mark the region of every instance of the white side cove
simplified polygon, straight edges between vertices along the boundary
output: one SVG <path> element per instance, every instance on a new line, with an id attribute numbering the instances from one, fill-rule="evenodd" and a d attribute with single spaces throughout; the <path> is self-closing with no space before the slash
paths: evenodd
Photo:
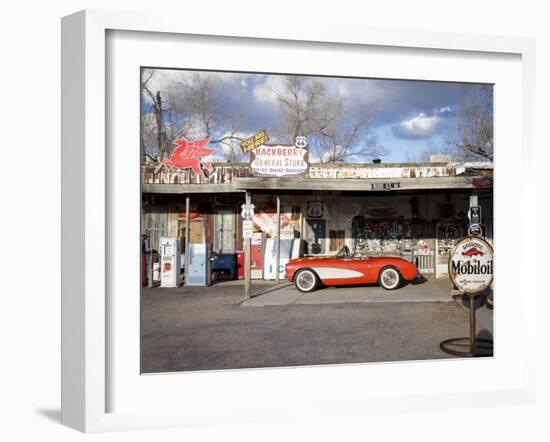
<path id="1" fill-rule="evenodd" d="M 340 278 L 344 279 L 360 277 L 364 276 L 364 274 L 360 272 L 353 270 L 339 268 L 321 267 L 311 267 L 316 272 L 320 279 L 333 279 Z"/>

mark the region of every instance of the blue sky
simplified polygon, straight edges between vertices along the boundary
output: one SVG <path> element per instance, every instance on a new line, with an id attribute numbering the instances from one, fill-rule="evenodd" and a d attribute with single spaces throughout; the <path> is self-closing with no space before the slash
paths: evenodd
<path id="1" fill-rule="evenodd" d="M 384 162 L 403 162 L 415 156 L 419 156 L 428 149 L 437 150 L 445 147 L 448 130 L 454 125 L 465 90 L 465 84 L 459 83 L 401 80 L 369 79 L 358 79 L 331 77 L 314 77 L 325 86 L 326 95 L 339 98 L 350 113 L 369 113 L 368 123 L 369 133 L 377 136 L 379 144 L 387 150 L 388 154 L 380 156 Z M 273 133 L 280 120 L 280 106 L 277 95 L 284 80 L 284 75 L 207 72 L 212 80 L 212 96 L 218 109 L 237 118 L 239 131 L 244 137 L 265 128 L 269 134 Z M 188 81 L 193 72 L 182 70 L 163 70 L 157 69 L 150 87 L 178 95 L 178 84 Z"/>

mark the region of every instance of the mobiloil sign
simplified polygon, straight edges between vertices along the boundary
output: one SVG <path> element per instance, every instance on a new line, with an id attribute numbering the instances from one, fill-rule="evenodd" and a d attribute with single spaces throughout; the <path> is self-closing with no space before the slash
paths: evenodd
<path id="1" fill-rule="evenodd" d="M 449 274 L 456 287 L 460 290 L 466 293 L 476 293 L 481 292 L 487 288 L 491 283 L 493 278 L 493 251 L 491 245 L 484 239 L 472 237 L 467 237 L 457 243 L 451 253 L 449 264 Z"/>

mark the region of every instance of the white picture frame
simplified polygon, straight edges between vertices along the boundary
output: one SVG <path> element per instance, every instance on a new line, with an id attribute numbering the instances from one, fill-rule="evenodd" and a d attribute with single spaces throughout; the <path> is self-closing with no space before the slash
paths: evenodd
<path id="1" fill-rule="evenodd" d="M 108 32 L 155 32 L 164 35 L 233 37 L 243 39 L 268 39 L 272 42 L 307 42 L 336 45 L 340 48 L 363 46 L 409 50 L 422 49 L 444 53 L 498 54 L 520 57 L 521 71 L 521 131 L 521 158 L 535 158 L 534 129 L 535 81 L 535 47 L 533 39 L 458 34 L 383 30 L 334 26 L 330 28 L 307 25 L 297 27 L 280 23 L 273 27 L 248 22 L 244 28 L 238 23 L 196 18 L 182 23 L 179 18 L 167 15 L 87 10 L 63 18 L 62 25 L 62 396 L 62 424 L 86 432 L 224 423 L 255 422 L 264 420 L 369 414 L 381 409 L 389 413 L 413 409 L 449 409 L 506 404 L 533 404 L 536 391 L 535 322 L 522 314 L 516 318 L 524 337 L 522 351 L 517 353 L 518 363 L 509 382 L 496 383 L 485 389 L 464 385 L 461 390 L 450 392 L 436 386 L 423 394 L 386 392 L 373 397 L 361 391 L 351 397 L 335 388 L 300 403 L 295 396 L 285 406 L 282 397 L 270 407 L 264 404 L 245 414 L 258 395 L 258 387 L 275 376 L 272 370 L 242 370 L 216 375 L 201 374 L 192 379 L 199 383 L 206 375 L 207 381 L 219 387 L 228 378 L 249 382 L 248 395 L 229 412 L 197 406 L 194 412 L 185 407 L 158 407 L 156 403 L 149 409 L 110 411 L 109 394 L 114 387 L 110 376 L 114 355 L 108 337 L 115 317 L 107 294 L 112 260 L 108 252 L 112 203 L 109 180 L 111 176 L 107 143 L 106 121 L 108 117 L 106 74 L 107 54 L 106 36 Z M 407 369 L 412 376 L 428 368 L 427 363 L 405 364 L 384 364 L 323 367 L 323 376 L 359 377 L 366 372 L 383 376 L 383 372 Z M 515 290 L 521 312 L 528 305 L 536 304 L 536 278 L 521 278 L 508 287 L 499 286 L 497 270 L 496 291 Z M 514 235 L 521 236 L 528 219 L 535 219 L 536 191 L 525 185 L 514 191 L 521 199 L 522 211 Z M 452 361 L 438 364 L 452 364 L 449 370 L 491 369 L 491 361 Z M 304 372 L 299 369 L 279 369 L 276 375 L 304 382 Z M 526 257 L 533 253 L 535 244 L 523 242 L 518 262 L 528 263 Z M 499 336 L 507 337 L 508 318 L 503 314 Z M 162 378 L 163 388 L 168 388 L 178 379 L 173 375 Z M 504 257 L 507 251 L 496 244 L 496 254 Z M 502 185 L 497 159 L 496 186 Z M 223 387 L 218 398 L 223 405 Z M 506 312 L 506 302 L 503 298 L 502 311 Z M 525 263 L 520 270 L 526 275 Z"/>

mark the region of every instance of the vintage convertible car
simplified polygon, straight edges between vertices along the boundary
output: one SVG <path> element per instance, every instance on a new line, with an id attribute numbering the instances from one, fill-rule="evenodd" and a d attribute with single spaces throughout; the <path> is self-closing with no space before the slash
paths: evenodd
<path id="1" fill-rule="evenodd" d="M 306 257 L 290 260 L 285 267 L 286 278 L 291 282 L 302 292 L 312 292 L 321 285 L 332 286 L 367 284 L 373 284 L 377 283 L 387 290 L 398 289 L 404 281 L 412 281 L 420 276 L 416 266 L 405 259 L 394 257 L 354 257 L 346 245 L 336 255 L 325 257 Z"/>

